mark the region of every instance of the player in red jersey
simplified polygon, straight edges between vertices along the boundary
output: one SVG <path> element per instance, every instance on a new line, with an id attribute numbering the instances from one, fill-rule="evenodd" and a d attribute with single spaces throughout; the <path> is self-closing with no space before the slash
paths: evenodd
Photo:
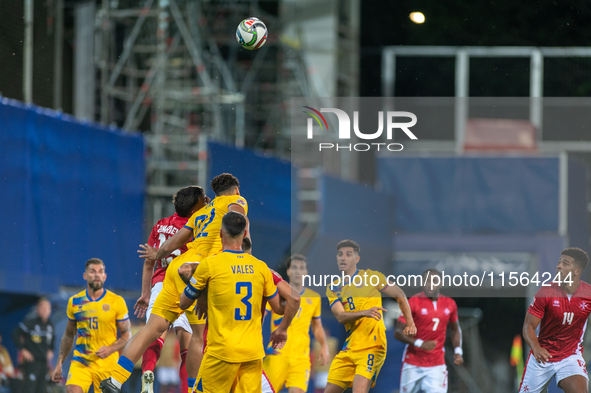
<path id="1" fill-rule="evenodd" d="M 529 354 L 519 392 L 535 393 L 545 391 L 553 376 L 556 376 L 557 386 L 567 393 L 588 393 L 588 377 L 585 362 L 582 355 L 582 342 L 588 318 L 591 312 L 591 285 L 579 279 L 590 261 L 586 252 L 578 248 L 566 248 L 561 253 L 557 268 L 557 274 L 561 283 L 552 282 L 549 286 L 543 286 L 538 291 L 528 309 L 523 328 L 523 335 L 531 350 Z M 539 326 L 539 332 L 536 336 L 536 330 Z"/>
<path id="2" fill-rule="evenodd" d="M 190 216 L 209 202 L 202 188 L 198 186 L 190 186 L 181 189 L 174 194 L 172 201 L 175 207 L 175 214 L 160 220 L 154 225 L 148 241 L 149 246 L 158 248 L 169 238 L 185 225 Z M 134 306 L 136 317 L 141 318 L 146 314 L 146 321 L 150 318 L 152 306 L 161 290 L 168 265 L 174 258 L 185 252 L 187 248 L 183 246 L 172 253 L 169 257 L 156 261 L 145 258 L 142 279 L 142 294 Z M 167 333 L 164 332 L 161 337 L 154 341 L 143 354 L 142 361 L 142 393 L 153 393 L 154 369 L 160 355 Z M 192 332 L 191 328 L 186 316 L 182 314 L 172 325 L 179 340 L 181 360 L 179 372 L 183 393 L 188 390 L 185 364 L 188 345 Z"/>
<path id="3" fill-rule="evenodd" d="M 415 338 L 402 334 L 406 324 L 404 316 L 400 315 L 395 332 L 395 338 L 408 345 L 404 349 L 400 389 L 400 393 L 415 393 L 421 390 L 431 393 L 446 393 L 448 388 L 448 375 L 444 355 L 444 346 L 448 323 L 451 329 L 451 338 L 454 349 L 454 362 L 457 366 L 463 363 L 463 354 L 461 346 L 462 338 L 457 313 L 457 305 L 453 299 L 439 294 L 440 286 L 432 285 L 432 276 L 442 276 L 436 269 L 427 269 L 423 274 L 423 291 L 411 297 L 409 303 L 414 322 L 417 328 L 417 334 Z"/>

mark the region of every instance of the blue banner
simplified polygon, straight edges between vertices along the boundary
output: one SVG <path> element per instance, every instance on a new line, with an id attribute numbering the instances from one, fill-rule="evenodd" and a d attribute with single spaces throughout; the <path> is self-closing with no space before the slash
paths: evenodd
<path id="1" fill-rule="evenodd" d="M 291 235 L 291 228 L 292 166 L 287 162 L 281 161 L 275 158 L 266 157 L 248 150 L 242 150 L 212 142 L 208 144 L 209 180 L 222 173 L 230 173 L 237 177 L 240 183 L 240 193 L 248 201 L 248 214 L 253 245 L 253 254 L 273 267 L 280 263 L 290 247 Z M 202 184 L 209 196 L 214 196 L 208 184 Z"/>
<path id="2" fill-rule="evenodd" d="M 142 137 L 136 134 L 125 134 L 117 130 L 101 128 L 89 123 L 81 123 L 69 116 L 45 109 L 25 105 L 3 98 L 0 102 L 0 202 L 2 206 L 0 246 L 7 253 L 0 263 L 0 290 L 15 292 L 42 293 L 55 292 L 60 285 L 76 286 L 85 285 L 82 276 L 85 261 L 93 257 L 103 259 L 107 267 L 109 288 L 140 289 L 141 282 L 137 267 L 137 246 L 143 241 L 144 165 L 144 145 Z"/>
<path id="3" fill-rule="evenodd" d="M 559 158 L 515 157 L 450 157 L 442 158 L 420 157 L 402 157 L 398 158 L 382 158 L 378 160 L 378 177 L 383 190 L 393 195 L 395 199 L 394 221 L 397 230 L 412 232 L 450 233 L 522 233 L 556 232 L 558 228 Z"/>

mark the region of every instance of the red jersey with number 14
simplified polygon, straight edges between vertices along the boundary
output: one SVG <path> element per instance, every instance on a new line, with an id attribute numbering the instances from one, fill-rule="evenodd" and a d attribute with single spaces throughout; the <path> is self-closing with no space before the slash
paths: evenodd
<path id="1" fill-rule="evenodd" d="M 407 345 L 404 352 L 403 358 L 403 362 L 412 365 L 422 367 L 431 367 L 445 364 L 444 353 L 444 347 L 448 322 L 458 322 L 457 309 L 457 305 L 453 299 L 445 296 L 439 295 L 436 302 L 425 296 L 424 292 L 420 292 L 412 297 L 408 300 L 415 325 L 417 329 L 417 333 L 416 338 L 425 341 L 433 340 L 437 341 L 436 347 L 430 352 L 412 345 Z M 406 324 L 406 319 L 401 314 L 398 320 Z"/>
<path id="2" fill-rule="evenodd" d="M 189 218 L 179 216 L 175 213 L 174 215 L 159 220 L 153 228 L 148 241 L 148 244 L 153 247 L 158 248 L 169 238 L 175 234 L 185 225 Z M 163 282 L 167 268 L 174 258 L 180 255 L 186 251 L 188 247 L 184 246 L 179 249 L 175 250 L 168 258 L 164 258 L 156 262 L 156 267 L 151 282 L 152 287 L 159 282 Z"/>
<path id="3" fill-rule="evenodd" d="M 582 280 L 576 291 L 569 297 L 557 283 L 553 283 L 549 286 L 540 288 L 529 307 L 528 312 L 541 319 L 539 330 L 538 339 L 540 346 L 548 351 L 552 357 L 548 362 L 556 362 L 575 354 L 582 354 L 583 350 L 582 344 L 588 318 L 591 312 L 591 286 Z"/>

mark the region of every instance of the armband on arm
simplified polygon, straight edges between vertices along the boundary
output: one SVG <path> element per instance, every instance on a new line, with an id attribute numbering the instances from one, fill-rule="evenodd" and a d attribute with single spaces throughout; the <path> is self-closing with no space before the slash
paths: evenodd
<path id="1" fill-rule="evenodd" d="M 189 285 L 191 284 L 187 285 L 184 291 L 185 296 L 190 299 L 192 300 L 196 300 L 200 295 L 202 291 L 195 288 L 191 285 Z"/>

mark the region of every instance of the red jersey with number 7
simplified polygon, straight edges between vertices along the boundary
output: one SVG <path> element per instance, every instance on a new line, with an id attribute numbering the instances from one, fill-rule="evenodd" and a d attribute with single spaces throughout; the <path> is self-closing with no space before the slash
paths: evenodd
<path id="1" fill-rule="evenodd" d="M 159 249 L 164 242 L 175 234 L 185 225 L 188 220 L 188 217 L 181 217 L 176 214 L 159 220 L 153 228 L 150 235 L 148 242 L 149 245 Z M 173 259 L 186 251 L 188 247 L 184 246 L 179 249 L 175 250 L 170 256 L 157 261 L 156 266 L 151 282 L 152 287 L 159 282 L 163 282 L 165 277 L 167 267 L 171 263 Z"/>
<path id="2" fill-rule="evenodd" d="M 415 325 L 417 329 L 416 338 L 425 341 L 433 340 L 437 341 L 436 347 L 430 352 L 412 345 L 407 345 L 404 351 L 403 358 L 403 362 L 412 365 L 422 367 L 431 367 L 445 364 L 444 351 L 444 347 L 448 322 L 458 322 L 457 309 L 457 305 L 453 299 L 445 296 L 439 295 L 436 302 L 426 296 L 424 292 L 420 292 L 412 297 L 408 300 Z M 400 322 L 406 323 L 406 320 L 402 314 L 399 318 Z"/>
<path id="3" fill-rule="evenodd" d="M 576 291 L 570 296 L 555 282 L 539 289 L 529 307 L 528 312 L 541 319 L 539 327 L 538 340 L 541 347 L 547 350 L 552 357 L 547 361 L 556 362 L 575 354 L 582 354 L 583 350 L 582 344 L 588 318 L 591 312 L 591 285 L 582 281 Z"/>

